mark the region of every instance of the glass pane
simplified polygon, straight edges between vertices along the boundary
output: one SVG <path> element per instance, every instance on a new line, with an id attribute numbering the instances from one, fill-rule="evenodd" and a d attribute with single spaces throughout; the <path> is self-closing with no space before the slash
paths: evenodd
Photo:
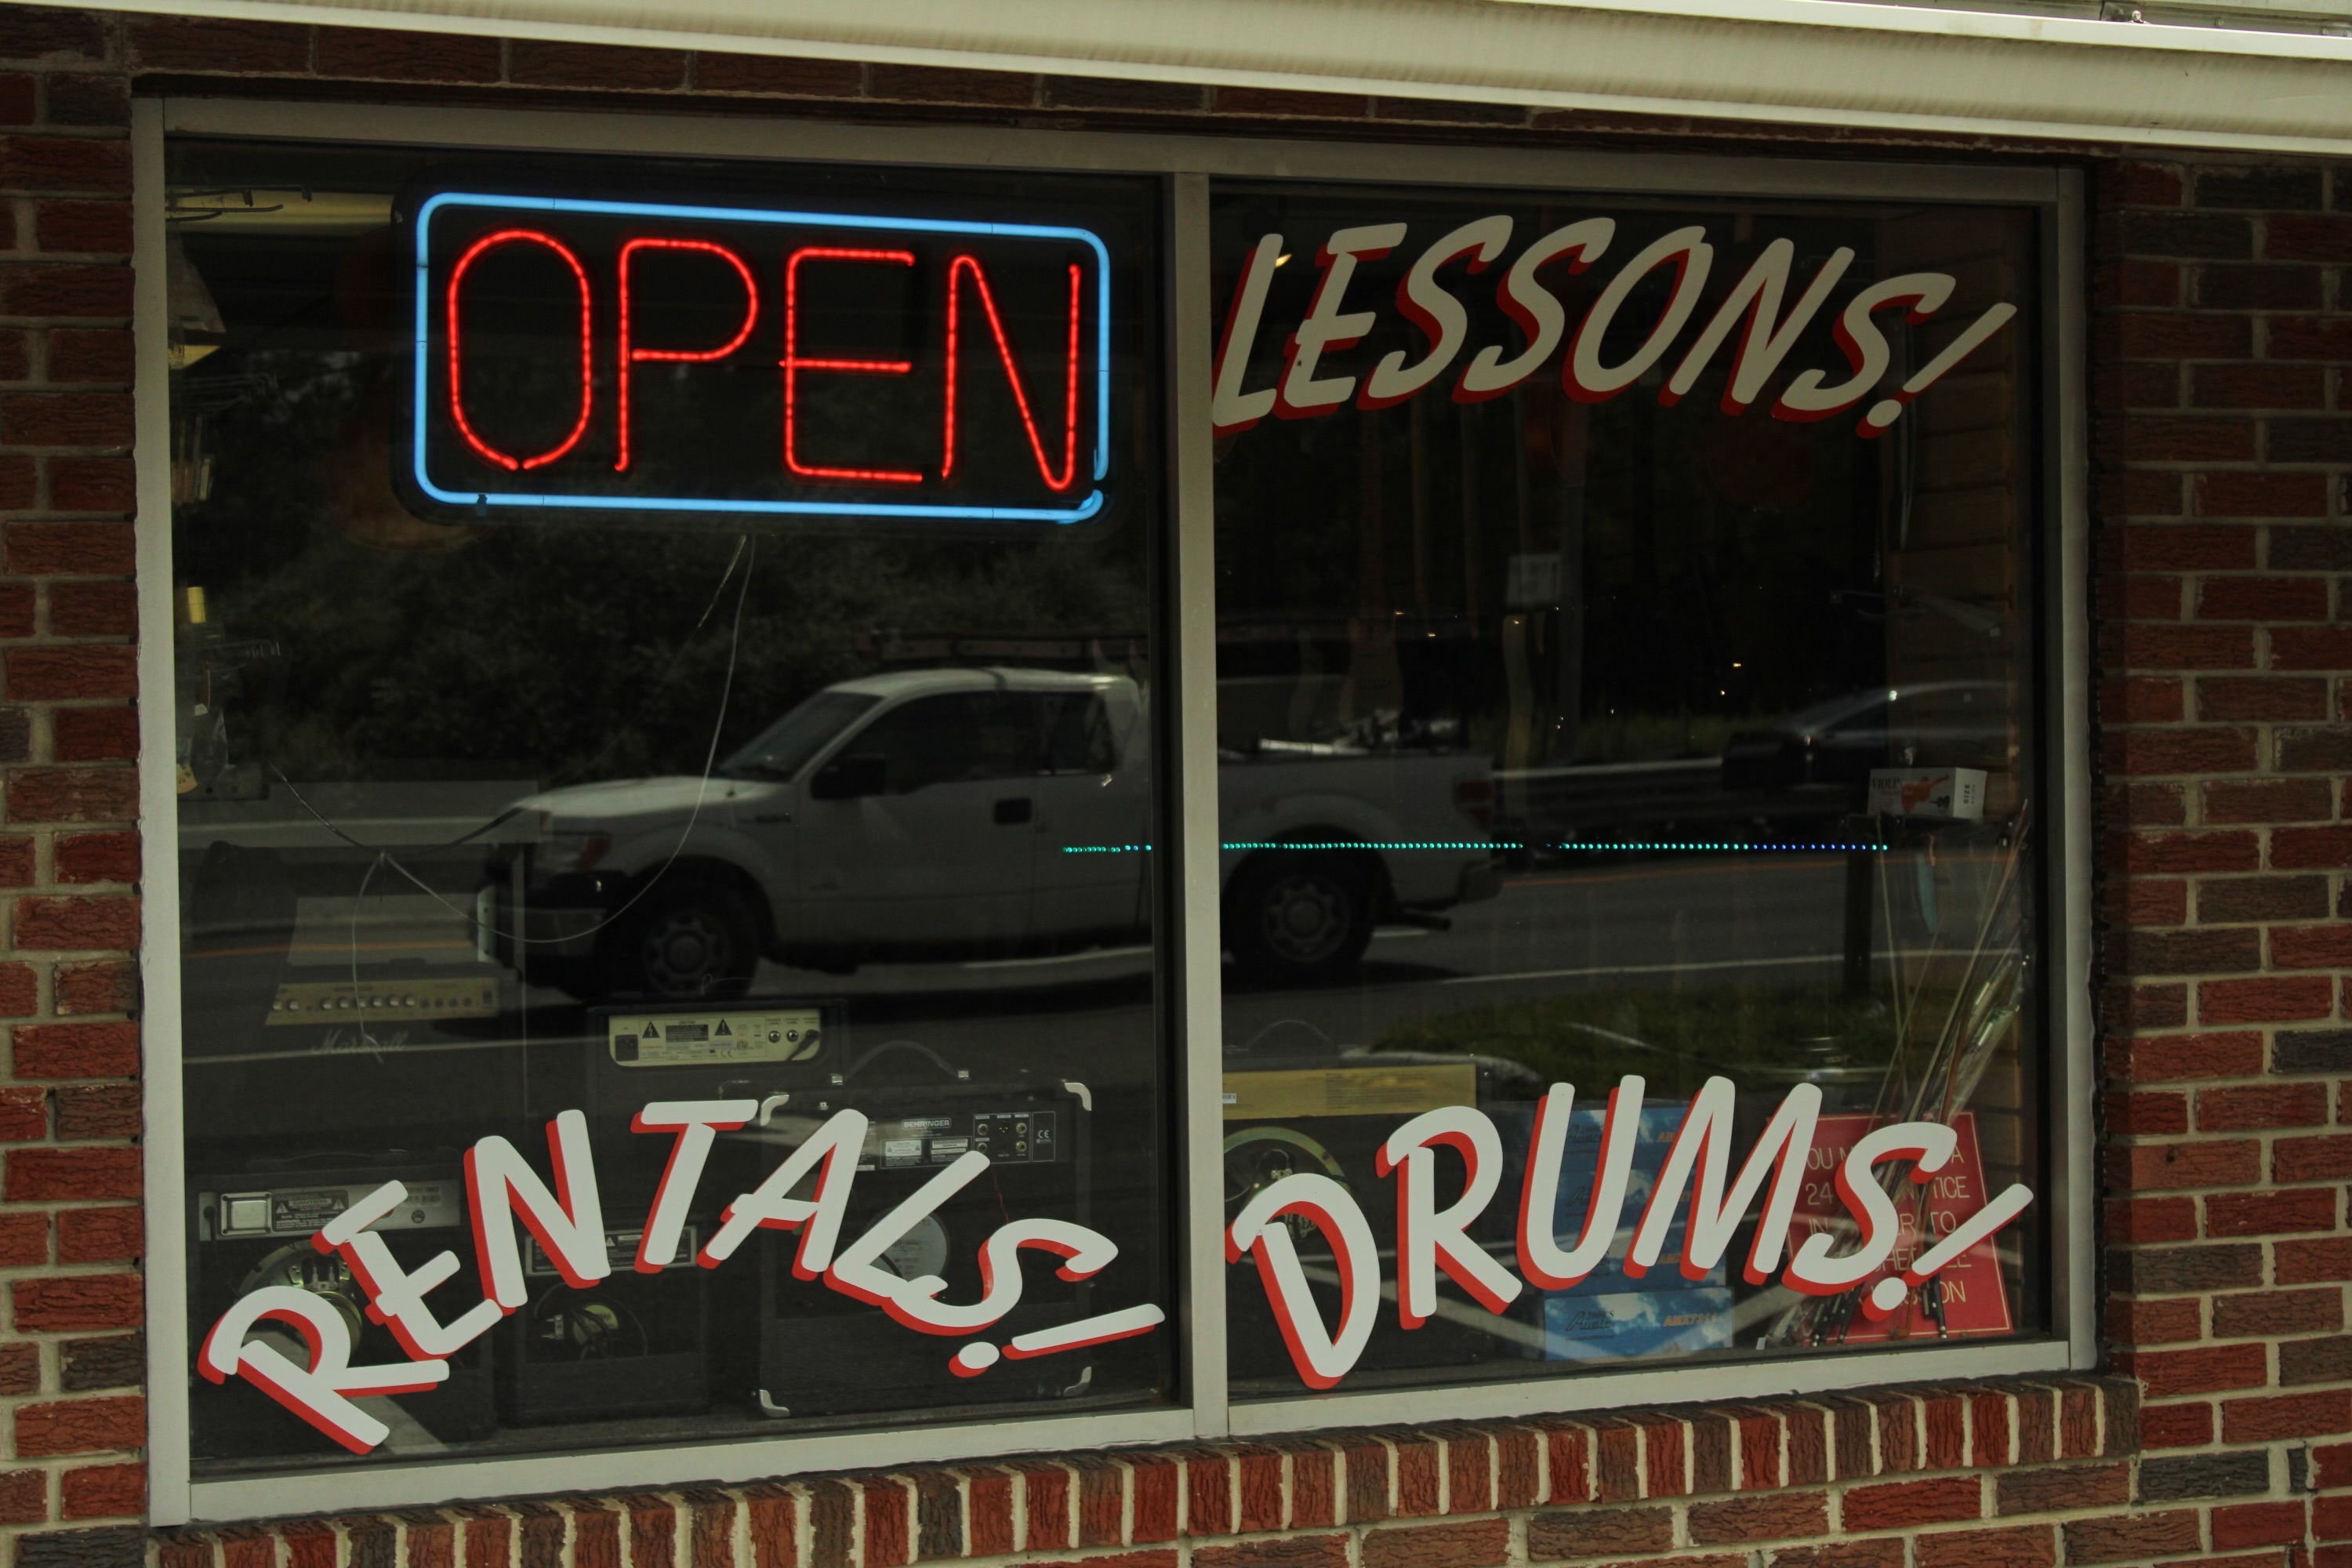
<path id="1" fill-rule="evenodd" d="M 1239 185 L 1216 192 L 1218 666 L 1224 929 L 1225 1150 L 1233 1372 L 1242 1396 L 1916 1344 L 2030 1334 L 2045 1327 L 2042 1024 L 2032 972 L 2043 862 L 2033 710 L 2034 231 L 2030 214 L 2000 210 Z M 2038 1201 L 1929 1280 L 1872 1292 L 2022 1183 Z M 1872 1157 L 1906 1138 L 1930 1153 Z"/>
<path id="2" fill-rule="evenodd" d="M 1151 625 L 1160 489 L 1156 189 L 1148 182 L 897 170 L 551 161 L 185 142 L 173 148 L 173 469 L 191 1338 L 214 1343 L 192 1392 L 197 1474 L 683 1442 L 1132 1405 L 1169 1395 L 1164 1049 L 1150 857 L 1157 804 Z M 311 1393 L 348 1346 L 351 1402 Z"/>

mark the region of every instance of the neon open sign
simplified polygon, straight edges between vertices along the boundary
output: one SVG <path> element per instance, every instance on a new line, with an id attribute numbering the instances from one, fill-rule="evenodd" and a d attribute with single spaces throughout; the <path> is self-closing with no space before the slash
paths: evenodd
<path id="1" fill-rule="evenodd" d="M 483 518 L 567 510 L 1073 523 L 1102 511 L 1110 478 L 1110 256 L 1103 239 L 1083 227 L 442 191 L 415 206 L 415 347 L 408 450 L 395 467 L 411 502 L 429 516 Z"/>

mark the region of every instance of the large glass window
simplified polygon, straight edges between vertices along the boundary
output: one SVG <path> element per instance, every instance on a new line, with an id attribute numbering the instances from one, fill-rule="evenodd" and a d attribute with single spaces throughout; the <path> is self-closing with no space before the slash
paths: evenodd
<path id="1" fill-rule="evenodd" d="M 192 1399 L 194 1474 L 779 1436 L 849 1425 L 1095 1411 L 1167 1397 L 1170 1208 L 1155 899 L 1154 571 L 1160 516 L 1157 189 L 1151 181 L 481 157 L 187 142 L 172 152 L 173 484 Z"/>
<path id="2" fill-rule="evenodd" d="M 1215 194 L 1217 705 L 1224 871 L 1224 1138 L 1233 1369 L 1238 1397 L 2000 1338 L 2049 1323 L 2039 1205 L 1925 1279 L 1881 1283 L 2042 1180 L 2045 1033 L 2033 967 L 2045 837 L 2035 713 L 2035 409 L 2034 222 L 2018 211 L 1235 184 Z"/>

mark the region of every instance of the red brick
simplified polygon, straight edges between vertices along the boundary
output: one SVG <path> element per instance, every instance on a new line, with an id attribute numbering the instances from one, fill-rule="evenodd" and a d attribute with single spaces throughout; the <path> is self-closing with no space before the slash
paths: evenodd
<path id="1" fill-rule="evenodd" d="M 2208 677 L 2196 681 L 2198 719 L 2210 722 L 2298 721 L 2324 720 L 2327 715 L 2326 680 L 2304 678 Z"/>
<path id="2" fill-rule="evenodd" d="M 2109 986 L 2102 995 L 2100 1017 L 2111 1030 L 2176 1028 L 2187 1023 L 2187 985 L 2180 984 L 2143 985 L 2135 987 Z"/>
<path id="3" fill-rule="evenodd" d="M 2252 668 L 2255 665 L 2252 627 L 2205 624 L 2173 626 L 2153 623 L 2110 624 L 2100 635 L 2101 652 L 2109 664 L 2141 671 Z"/>
<path id="4" fill-rule="evenodd" d="M 1037 97 L 1037 79 L 1026 74 L 922 66 L 876 64 L 869 70 L 868 94 L 877 100 L 980 105 L 1015 108 L 1032 107 Z"/>
<path id="5" fill-rule="evenodd" d="M 765 95 L 854 99 L 861 95 L 865 68 L 856 62 L 703 52 L 695 55 L 694 83 L 698 91 L 754 93 Z"/>
<path id="6" fill-rule="evenodd" d="M 1917 1568 L 2050 1568 L 2057 1562 L 2054 1531 L 2047 1524 L 1986 1530 L 1923 1532 L 1916 1541 Z"/>
<path id="7" fill-rule="evenodd" d="M 1510 1521 L 1500 1518 L 1418 1525 L 1387 1526 L 1368 1531 L 1361 1539 L 1361 1568 L 1498 1568 L 1509 1560 Z"/>
<path id="8" fill-rule="evenodd" d="M 56 511 L 128 513 L 135 509 L 135 482 L 131 464 L 128 458 L 103 457 L 59 456 L 45 459 L 49 481 L 49 508 Z"/>
<path id="9" fill-rule="evenodd" d="M 15 1029 L 14 1063 L 18 1076 L 37 1079 L 130 1077 L 137 1073 L 139 1062 L 138 1025 L 129 1023 L 20 1025 Z"/>
<path id="10" fill-rule="evenodd" d="M 2179 1093 L 2135 1093 L 2111 1097 L 2107 1104 L 2108 1132 L 2123 1136 L 2154 1136 L 2184 1134 L 2189 1131 L 2188 1096 Z"/>
<path id="11" fill-rule="evenodd" d="M 304 74 L 310 67 L 310 29 L 299 26 L 188 17 L 145 18 L 133 22 L 129 32 L 134 64 L 149 71 L 225 72 L 246 74 Z"/>
<path id="12" fill-rule="evenodd" d="M 1982 1487 L 1976 1476 L 1967 1476 L 1889 1483 L 1856 1488 L 1844 1494 L 1843 1515 L 1847 1531 L 1908 1529 L 1923 1524 L 1980 1518 L 1983 1511 Z"/>
<path id="13" fill-rule="evenodd" d="M 2251 1547 L 2300 1543 L 2305 1535 L 2306 1508 L 2301 1501 L 2252 1503 L 2213 1508 L 2211 1519 L 2212 1546 L 2218 1550 L 2234 1550 Z"/>
<path id="14" fill-rule="evenodd" d="M 2063 1525 L 2066 1562 L 2072 1564 L 2139 1563 L 2151 1556 L 2194 1551 L 2202 1545 L 2199 1516 L 2193 1510 L 2180 1510 L 2152 1513 L 2068 1521 Z"/>
<path id="15" fill-rule="evenodd" d="M 2275 1245 L 2276 1282 L 2283 1285 L 2306 1284 L 2352 1279 L 2352 1238 L 2336 1240 L 2286 1241 Z"/>
<path id="16" fill-rule="evenodd" d="M 5 694 L 12 701 L 133 697 L 137 691 L 136 649 L 125 646 L 83 645 L 66 647 L 19 648 L 8 651 L 5 657 Z M 115 811 L 116 817 L 135 815 Z"/>
<path id="17" fill-rule="evenodd" d="M 2201 1131 L 2227 1131 L 2316 1125 L 2327 1119 L 2326 1091 L 2321 1084 L 2307 1082 L 2203 1089 L 2198 1095 L 2198 1125 Z"/>
<path id="18" fill-rule="evenodd" d="M 132 338 L 129 331 L 115 329 L 100 330 L 59 328 L 47 332 L 47 377 L 54 382 L 77 383 L 91 382 L 129 384 L 133 374 Z M 108 314 L 104 311 L 44 311 L 20 312 L 35 314 Z"/>
<path id="19" fill-rule="evenodd" d="M 15 1414 L 16 1453 L 21 1457 L 31 1458 L 139 1448 L 145 1440 L 144 1401 L 139 1395 L 88 1398 L 19 1407 Z"/>
<path id="20" fill-rule="evenodd" d="M 0 1473 L 0 1524 L 40 1523 L 47 1520 L 47 1476 L 37 1468 Z M 26 1345 L 20 1348 L 30 1351 L 37 1347 Z"/>
<path id="21" fill-rule="evenodd" d="M 16 823 L 128 821 L 138 816 L 138 780 L 135 771 L 126 768 L 84 769 L 29 769 L 8 779 L 6 799 L 8 817 Z M 9 670 L 13 684 L 41 690 L 48 680 L 61 678 L 48 666 L 20 667 L 11 654 Z M 21 689 L 10 693 L 21 697 L 30 694 Z M 113 651 L 92 648 L 75 652 Z"/>
<path id="22" fill-rule="evenodd" d="M 57 637 L 129 637 L 136 634 L 136 593 L 131 584 L 114 582 L 58 582 L 48 586 L 49 632 Z"/>
<path id="23" fill-rule="evenodd" d="M 2112 881 L 2105 889 L 2107 920 L 2115 923 L 2151 926 L 2178 926 L 2188 919 L 2188 884 L 2179 879 Z"/>
<path id="24" fill-rule="evenodd" d="M 1829 1532 L 1825 1494 L 1812 1491 L 1766 1495 L 1691 1504 L 1688 1515 L 1689 1540 L 1694 1545 L 1722 1545 L 1819 1536 Z"/>
<path id="25" fill-rule="evenodd" d="M 2250 421 L 2219 418 L 2201 419 L 2136 416 L 2125 420 L 2106 420 L 2095 429 L 2094 445 L 2103 460 L 2196 463 L 2243 462 L 2255 460 L 2254 426 Z M 2266 506 L 2249 511 L 2222 510 L 2209 505 L 2200 509 L 2208 515 L 2273 515 Z"/>
<path id="26" fill-rule="evenodd" d="M 2132 310 L 2117 312 L 2099 321 L 2094 335 L 2101 362 L 2114 360 L 2242 359 L 2252 352 L 2252 321 L 2242 317 Z"/>
<path id="27" fill-rule="evenodd" d="M 2320 408 L 2326 405 L 2324 379 L 2319 367 L 2298 364 L 2200 364 L 2191 368 L 2191 405 L 2199 408 L 2289 409 Z"/>
<path id="28" fill-rule="evenodd" d="M 125 1013 L 139 1005 L 139 970 L 134 963 L 101 962 L 98 963 L 59 963 L 52 973 L 57 987 L 57 1010 L 63 1016 L 79 1016 L 82 1013 Z M 24 963 L 0 963 L 0 996 L 8 996 L 9 970 L 30 974 Z M 21 1011 L 33 1012 L 33 1004 L 26 1002 Z"/>
<path id="29" fill-rule="evenodd" d="M 132 1261 L 143 1257 L 143 1212 L 138 1207 L 112 1206 L 63 1211 L 58 1219 L 58 1251 L 60 1263 L 91 1263 Z"/>
<path id="30" fill-rule="evenodd" d="M 2325 621 L 2329 614 L 2327 584 L 2322 580 L 2307 578 L 2215 577 L 2203 580 L 2198 598 L 2197 616 L 2203 620 Z"/>
<path id="31" fill-rule="evenodd" d="M 127 707 L 76 708 L 57 710 L 52 716 L 52 733 L 58 761 L 70 763 L 136 759 L 138 736 L 136 710 Z"/>
<path id="32" fill-rule="evenodd" d="M 2231 1400 L 2222 1402 L 2222 1439 L 2229 1444 L 2260 1443 L 2352 1430 L 2352 1391 L 2335 1389 L 2285 1396 Z"/>
<path id="33" fill-rule="evenodd" d="M 2251 771 L 2256 764 L 2255 734 L 2248 729 L 2187 728 L 2111 731 L 2104 739 L 2103 752 L 2110 773 L 2147 774 L 2232 773 Z"/>
<path id="34" fill-rule="evenodd" d="M 1273 89 L 1219 87 L 1214 91 L 1213 109 L 1216 113 L 1265 118 L 1291 118 L 1362 120 L 1370 114 L 1370 99 L 1361 95 Z"/>
<path id="35" fill-rule="evenodd" d="M 2137 1352 L 2128 1357 L 2130 1373 L 2140 1380 L 2148 1398 L 2162 1399 L 2188 1394 L 2264 1386 L 2268 1376 L 2267 1350 L 2258 1342 L 2175 1351 Z"/>
<path id="36" fill-rule="evenodd" d="M 2338 1289 L 2320 1289 L 2230 1294 L 2213 1299 L 2214 1334 L 2222 1338 L 2255 1336 L 2273 1337 L 2300 1332 L 2319 1332 L 2337 1330 L 2343 1326 L 2342 1293 Z"/>
<path id="37" fill-rule="evenodd" d="M 18 1329 L 39 1332 L 75 1332 L 137 1327 L 143 1321 L 143 1280 L 137 1275 L 86 1276 L 18 1280 L 12 1288 L 14 1322 Z"/>
<path id="38" fill-rule="evenodd" d="M 71 193 L 128 195 L 130 180 L 129 142 L 121 139 L 17 134 L 0 137 L 0 188 L 41 195 Z"/>
<path id="39" fill-rule="evenodd" d="M 2118 568 L 2134 573 L 2251 570 L 2256 566 L 2257 531 L 2250 528 L 2205 524 L 2168 524 L 2106 529 L 2100 535 L 2100 554 L 2109 570 Z"/>
<path id="40" fill-rule="evenodd" d="M 2185 510 L 2185 475 L 2175 472 L 2140 470 L 2109 471 L 2094 475 L 2095 502 L 2100 518 L 2117 521 L 2136 518 L 2179 517 Z"/>
<path id="41" fill-rule="evenodd" d="M 508 77 L 516 84 L 616 90 L 677 90 L 685 85 L 686 55 L 675 50 L 519 39 L 511 42 Z"/>
<path id="42" fill-rule="evenodd" d="M 131 310 L 132 274 L 126 266 L 76 263 L 11 266 L 0 271 L 0 313 L 25 318 L 66 318 L 127 319 Z M 83 395 L 86 405 L 111 409 L 121 402 L 121 395 Z M 127 380 L 127 376 L 58 375 L 53 370 L 52 379 L 63 381 Z M 47 445 L 113 445 L 121 443 L 102 441 L 48 441 Z M 127 338 L 127 332 L 118 331 L 110 333 L 81 333 L 80 338 Z"/>
<path id="43" fill-rule="evenodd" d="M 2114 1297 L 2106 1302 L 2105 1323 L 2110 1339 L 2127 1345 L 2176 1343 L 2198 1340 L 2202 1332 L 2202 1310 L 2199 1300 L 2143 1301 Z M 2035 1510 L 2006 1510 L 2002 1511 L 2040 1511 Z"/>
<path id="44" fill-rule="evenodd" d="M 2272 668 L 2284 670 L 2299 669 L 2339 670 L 2352 667 L 2352 626 L 2281 627 L 2269 631 Z"/>
<path id="45" fill-rule="evenodd" d="M 46 393 L 20 391 L 0 395 L 0 440 L 16 447 L 128 447 L 131 434 L 131 413 L 129 394 L 114 392 Z"/>
<path id="46" fill-rule="evenodd" d="M 2234 778 L 2231 781 L 2214 781 L 2202 788 L 2205 823 L 2325 823 L 2336 814 L 2336 803 L 2328 795 L 2328 782 L 2321 778 Z"/>
<path id="47" fill-rule="evenodd" d="M 2260 1145 L 2251 1139 L 2135 1145 L 2110 1149 L 2107 1152 L 2109 1180 L 2137 1193 L 2251 1184 L 2260 1179 Z"/>
<path id="48" fill-rule="evenodd" d="M 1675 1540 L 1672 1510 L 1662 1506 L 1538 1512 L 1528 1522 L 1528 1555 L 1537 1561 L 1562 1558 L 1591 1558 L 1613 1553 L 1658 1552 L 1669 1548 Z"/>
<path id="49" fill-rule="evenodd" d="M 111 1199 L 137 1200 L 142 1194 L 141 1158 L 138 1150 L 110 1148 L 66 1149 L 27 1149 L 8 1150 L 5 1158 L 5 1196 L 11 1202 L 88 1201 Z"/>
<path id="50" fill-rule="evenodd" d="M 2279 1139 L 2273 1145 L 2273 1181 L 2333 1181 L 2352 1177 L 2352 1135 L 2340 1133 L 2312 1137 Z M 2323 1087 L 2315 1083 L 2311 1088 L 2324 1093 Z"/>
<path id="51" fill-rule="evenodd" d="M 317 29 L 316 70 L 322 77 L 459 83 L 488 83 L 500 79 L 501 48 L 499 39 L 437 33 L 326 26 Z"/>
<path id="52" fill-rule="evenodd" d="M 2273 360 L 2315 359 L 2333 362 L 2352 359 L 2352 320 L 2273 317 L 2268 324 L 2265 354 Z"/>
<path id="53" fill-rule="evenodd" d="M 2198 984 L 2198 1019 L 2204 1024 L 2259 1023 L 2327 1017 L 2334 1008 L 2334 985 L 2325 978 L 2267 977 L 2256 979 L 2204 981 Z"/>
<path id="54" fill-rule="evenodd" d="M 2264 254 L 2277 259 L 2332 262 L 2352 260 L 2352 217 L 2336 215 L 2297 214 L 2272 214 L 2265 222 Z"/>
<path id="55" fill-rule="evenodd" d="M 2104 681 L 2100 687 L 2102 717 L 2111 722 L 2143 723 L 2178 722 L 2185 716 L 2183 681 L 2172 679 L 2129 679 Z"/>
<path id="56" fill-rule="evenodd" d="M 2213 1078 L 2246 1077 L 2261 1073 L 2264 1058 L 2262 1036 L 2249 1031 L 2109 1042 L 2106 1068 L 2110 1075 L 2128 1082 L 2154 1082 Z"/>
<path id="57" fill-rule="evenodd" d="M 138 901 L 130 896 L 97 896 L 19 899 L 16 911 L 15 929 L 16 945 L 21 950 L 133 950 L 139 940 Z"/>
<path id="58" fill-rule="evenodd" d="M 2103 790 L 2098 810 L 2101 822 L 2105 826 L 2151 827 L 2181 826 L 2186 820 L 2186 786 L 2177 783 L 2135 782 L 2122 784 L 2109 784 Z"/>
<path id="59" fill-rule="evenodd" d="M 131 570 L 133 548 L 131 527 L 110 523 L 79 522 L 71 523 L 16 523 L 7 526 L 5 539 L 5 571 L 20 575 L 79 574 L 126 574 Z"/>
<path id="60" fill-rule="evenodd" d="M 2101 615 L 2130 620 L 2179 621 L 2182 617 L 2184 579 L 2179 576 L 2140 574 L 2102 580 L 2097 588 L 2097 604 Z"/>
<path id="61" fill-rule="evenodd" d="M 102 1139 L 139 1137 L 142 1131 L 141 1094 L 137 1085 L 125 1083 L 64 1085 L 52 1091 L 56 1110 L 57 1135 L 60 1142 L 80 1142 Z"/>
<path id="62" fill-rule="evenodd" d="M 2260 1235 L 2331 1230 L 2336 1226 L 2337 1201 L 2335 1188 L 2302 1188 L 2286 1191 L 2232 1195 L 2215 1195 L 2206 1199 L 2207 1234 L 2216 1238 Z"/>
<path id="63" fill-rule="evenodd" d="M 0 1268 L 21 1268 L 46 1266 L 50 1260 L 49 1216 L 43 1213 L 0 1214 Z"/>
<path id="64" fill-rule="evenodd" d="M 2162 1242 L 2194 1240 L 2199 1236 L 2196 1200 L 2187 1196 L 2107 1198 L 2105 1205 L 2111 1241 L 2129 1245 L 2150 1245 Z"/>
<path id="65" fill-rule="evenodd" d="M 135 882 L 141 871 L 141 843 L 137 832 L 71 834 L 59 838 L 56 850 L 57 880 L 69 883 Z"/>
<path id="66" fill-rule="evenodd" d="M 131 245 L 131 206 L 126 201 L 45 200 L 36 205 L 33 230 L 40 251 L 49 254 L 128 255 Z"/>
<path id="67" fill-rule="evenodd" d="M 2329 478 L 2322 473 L 2222 471 L 2198 475 L 2191 483 L 2199 516 L 2218 518 L 2325 517 L 2327 513 Z"/>
<path id="68" fill-rule="evenodd" d="M 0 1142 L 18 1142 L 41 1140 L 48 1135 L 47 1095 L 43 1089 L 27 1087 L 0 1088 Z"/>
<path id="69" fill-rule="evenodd" d="M 2109 836 L 2105 846 L 2104 868 L 2111 874 L 2179 873 L 2249 871 L 2260 869 L 2260 843 L 2251 832 L 2234 831 L 2162 833 L 2146 832 Z"/>
<path id="70" fill-rule="evenodd" d="M 1340 1533 L 1264 1538 L 1230 1544 L 1195 1546 L 1191 1560 L 1199 1568 L 1348 1568 L 1348 1538 Z"/>

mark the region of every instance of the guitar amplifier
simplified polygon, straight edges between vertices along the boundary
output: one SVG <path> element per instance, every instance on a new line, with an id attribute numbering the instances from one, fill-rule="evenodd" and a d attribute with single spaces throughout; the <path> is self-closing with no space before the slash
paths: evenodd
<path id="1" fill-rule="evenodd" d="M 404 1267 L 415 1268 L 444 1249 L 457 1254 L 462 1267 L 432 1298 L 450 1304 L 449 1319 L 481 1298 L 463 1180 L 454 1152 L 425 1164 L 396 1151 L 372 1163 L 257 1164 L 234 1174 L 192 1175 L 190 1297 L 198 1339 L 236 1300 L 265 1286 L 292 1286 L 325 1297 L 352 1328 L 353 1365 L 404 1361 L 405 1355 L 388 1331 L 365 1319 L 366 1297 L 341 1258 L 316 1251 L 310 1238 L 320 1226 L 390 1180 L 404 1183 L 410 1201 L 373 1226 Z M 196 1378 L 191 1381 L 192 1451 L 197 1460 L 322 1458 L 340 1453 L 331 1441 L 241 1378 L 218 1384 Z M 490 1335 L 484 1335 L 450 1357 L 448 1379 L 429 1392 L 369 1398 L 361 1403 L 393 1428 L 384 1452 L 419 1451 L 489 1436 L 496 1428 Z M 294 1333 L 265 1323 L 259 1334 L 278 1334 L 289 1358 L 307 1364 L 308 1352 Z"/>
<path id="2" fill-rule="evenodd" d="M 871 1119 L 841 1237 L 845 1245 L 965 1152 L 984 1152 L 991 1164 L 886 1254 L 883 1264 L 903 1279 L 936 1275 L 949 1282 L 942 1300 L 969 1303 L 982 1295 L 979 1248 L 987 1237 L 1012 1218 L 1055 1218 L 1087 1225 L 1090 1212 L 1089 1090 L 1078 1083 L 956 1084 L 937 1086 L 839 1087 L 797 1094 L 771 1110 L 766 1123 L 721 1139 L 730 1173 L 742 1174 L 745 1192 L 835 1111 L 855 1108 Z M 1004 1340 L 1086 1316 L 1089 1287 L 1058 1279 L 1048 1255 L 1025 1251 L 1022 1299 L 1006 1319 L 971 1335 L 931 1337 L 904 1328 L 873 1307 L 792 1273 L 799 1233 L 771 1230 L 755 1240 L 758 1273 L 756 1397 L 762 1411 L 778 1417 L 1045 1400 L 1080 1394 L 1092 1383 L 1091 1361 L 1083 1352 L 1001 1362 L 978 1377 L 959 1377 L 949 1360 L 969 1339 Z"/>
<path id="3" fill-rule="evenodd" d="M 656 1275 L 634 1270 L 642 1230 L 607 1230 L 608 1277 L 582 1290 L 568 1287 L 535 1241 L 526 1247 L 523 1265 L 530 1299 L 500 1326 L 504 1340 L 498 1365 L 503 1414 L 514 1425 L 643 1415 L 693 1414 L 708 1409 L 710 1394 L 708 1281 L 692 1259 L 705 1232 L 690 1224 L 680 1244 L 678 1261 Z M 614 1205 L 607 1199 L 607 1217 L 632 1211 L 630 1204 Z"/>

